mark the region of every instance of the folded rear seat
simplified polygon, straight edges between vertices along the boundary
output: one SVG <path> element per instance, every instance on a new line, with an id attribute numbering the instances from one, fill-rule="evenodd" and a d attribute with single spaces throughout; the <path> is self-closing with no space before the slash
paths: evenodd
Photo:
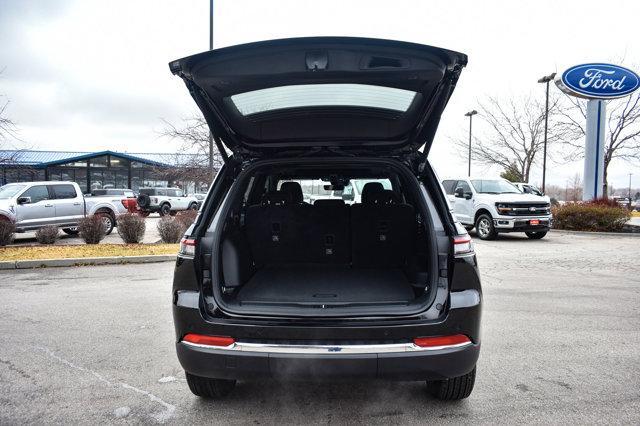
<path id="1" fill-rule="evenodd" d="M 294 244 L 297 238 L 296 234 L 297 230 L 294 212 L 291 206 L 291 198 L 289 193 L 280 191 L 266 193 L 261 204 L 248 207 L 245 218 L 246 233 L 256 266 L 260 267 L 266 264 L 281 263 L 292 256 L 295 251 Z"/>
<path id="2" fill-rule="evenodd" d="M 385 190 L 379 182 L 368 182 L 363 189 L 361 204 L 355 204 L 351 206 L 351 230 L 352 262 L 354 267 L 402 267 L 406 265 L 409 254 L 413 251 L 415 242 L 415 212 L 413 206 L 406 204 L 401 204 L 399 199 L 393 191 Z"/>
<path id="3" fill-rule="evenodd" d="M 275 264 L 304 263 L 349 263 L 351 252 L 350 246 L 349 209 L 342 200 L 317 200 L 313 206 L 302 202 L 302 192 L 299 184 L 295 182 L 284 182 L 280 190 L 266 194 L 261 205 L 248 206 L 245 218 L 246 232 L 251 250 L 257 267 Z"/>
<path id="4" fill-rule="evenodd" d="M 350 239 L 350 210 L 343 200 L 335 199 L 326 199 L 324 200 L 317 200 L 313 203 L 310 220 L 307 225 L 309 230 L 308 248 L 305 251 L 308 256 L 308 261 L 314 263 L 336 263 L 349 264 L 351 254 Z"/>

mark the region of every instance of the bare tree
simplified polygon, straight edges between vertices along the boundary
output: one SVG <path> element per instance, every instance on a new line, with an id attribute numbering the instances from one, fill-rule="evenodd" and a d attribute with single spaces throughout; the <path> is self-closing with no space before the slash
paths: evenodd
<path id="1" fill-rule="evenodd" d="M 472 158 L 485 164 L 501 166 L 508 176 L 528 182 L 531 169 L 538 159 L 544 144 L 544 129 L 545 107 L 544 101 L 530 95 L 522 98 L 511 98 L 504 100 L 491 97 L 484 103 L 480 104 L 480 117 L 488 127 L 488 132 L 481 137 L 475 137 L 472 144 Z M 565 128 L 555 129 L 551 123 L 558 113 L 559 97 L 551 96 L 549 107 L 549 120 L 548 145 L 553 145 L 564 138 Z M 467 153 L 468 148 L 468 140 L 461 139 L 454 142 L 461 152 Z"/>
<path id="2" fill-rule="evenodd" d="M 552 200 L 552 204 L 555 200 L 565 200 L 566 195 L 567 191 L 565 191 L 565 187 L 562 187 L 558 185 L 552 184 L 546 184 L 545 193 L 545 195 L 549 196 Z"/>
<path id="3" fill-rule="evenodd" d="M 571 180 L 567 181 L 566 192 L 566 201 L 572 201 L 576 202 L 577 201 L 582 200 L 583 188 L 583 184 L 581 175 L 577 172 Z"/>
<path id="4" fill-rule="evenodd" d="M 192 116 L 187 118 L 183 118 L 181 125 L 177 126 L 163 119 L 164 129 L 160 132 L 161 136 L 180 141 L 180 151 L 188 153 L 197 154 L 199 158 L 209 159 L 209 128 L 203 117 L 199 116 Z M 220 168 L 222 164 L 222 157 L 216 148 L 214 147 L 213 163 L 216 170 Z M 200 167 L 207 167 L 209 166 L 201 163 Z"/>
<path id="5" fill-rule="evenodd" d="M 18 135 L 17 134 L 18 130 L 15 122 L 6 115 L 9 104 L 9 100 L 5 96 L 0 94 L 0 149 L 5 149 L 6 145 L 10 145 L 12 150 L 14 148 L 9 141 L 13 139 L 19 141 Z M 19 152 L 16 150 L 2 152 L 0 155 L 0 164 L 14 162 Z M 0 69 L 0 74 L 3 72 Z"/>
<path id="6" fill-rule="evenodd" d="M 0 107 L 0 142 L 4 142 L 11 138 L 16 138 L 16 134 L 17 130 L 15 123 L 11 119 L 6 116 L 6 110 L 10 101 L 6 100 Z M 2 97 L 0 95 L 0 100 Z"/>
<path id="7" fill-rule="evenodd" d="M 17 139 L 17 128 L 14 121 L 7 117 L 6 114 L 9 102 L 5 95 L 0 94 L 0 143 L 5 142 L 10 139 Z M 2 74 L 3 70 L 4 69 L 0 70 L 0 75 Z"/>
<path id="8" fill-rule="evenodd" d="M 211 181 L 211 173 L 208 167 L 208 157 L 200 154 L 177 153 L 166 155 L 162 162 L 171 166 L 167 167 L 166 165 L 154 167 L 153 170 L 156 175 L 167 181 L 172 185 L 177 185 L 181 187 L 188 182 L 194 182 L 196 185 L 196 192 L 201 184 L 209 185 Z"/>
<path id="9" fill-rule="evenodd" d="M 640 159 L 640 91 L 632 95 L 621 99 L 609 101 L 607 107 L 607 129 L 605 130 L 604 165 L 603 177 L 604 183 L 603 194 L 608 194 L 608 168 L 612 160 L 617 158 L 629 161 Z M 572 148 L 565 159 L 583 158 L 586 132 L 586 101 L 575 97 L 566 96 L 569 107 L 560 111 L 561 117 L 558 126 L 563 128 L 568 137 L 564 140 L 564 144 Z"/>

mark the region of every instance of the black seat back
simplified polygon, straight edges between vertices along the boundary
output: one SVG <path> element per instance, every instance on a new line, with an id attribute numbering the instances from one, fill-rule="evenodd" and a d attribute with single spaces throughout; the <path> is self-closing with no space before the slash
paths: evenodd
<path id="1" fill-rule="evenodd" d="M 352 264 L 357 267 L 401 267 L 405 265 L 410 254 L 414 250 L 415 234 L 415 212 L 412 206 L 399 203 L 399 197 L 392 191 L 382 189 L 382 185 L 376 182 L 366 183 L 361 199 L 364 203 L 351 205 L 351 226 Z M 371 189 L 367 192 L 367 185 L 372 185 Z"/>
<path id="2" fill-rule="evenodd" d="M 308 245 L 305 251 L 309 262 L 318 263 L 342 263 L 347 264 L 350 260 L 350 218 L 349 207 L 341 200 L 330 199 L 326 200 L 316 200 L 313 205 L 309 219 L 304 228 L 308 230 Z"/>
<path id="3" fill-rule="evenodd" d="M 246 235 L 257 266 L 263 266 L 264 264 L 279 263 L 286 259 L 290 258 L 295 249 L 294 244 L 297 238 L 293 211 L 291 207 L 291 198 L 289 194 L 281 191 L 275 191 L 265 194 L 261 205 L 248 206 L 245 217 Z"/>

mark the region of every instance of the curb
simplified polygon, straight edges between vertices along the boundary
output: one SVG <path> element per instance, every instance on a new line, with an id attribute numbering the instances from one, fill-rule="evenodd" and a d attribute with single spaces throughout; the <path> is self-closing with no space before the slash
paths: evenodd
<path id="1" fill-rule="evenodd" d="M 599 236 L 610 236 L 631 237 L 640 237 L 640 232 L 622 232 L 618 233 L 614 232 L 599 232 L 581 231 L 565 230 L 555 229 L 551 229 L 552 232 L 557 233 L 565 233 L 572 234 L 590 236 L 588 235 Z"/>
<path id="2" fill-rule="evenodd" d="M 47 267 L 91 266 L 96 265 L 126 264 L 153 263 L 175 261 L 178 255 L 154 255 L 132 256 L 100 257 L 73 258 L 53 259 L 27 260 L 5 261 L 0 262 L 0 270 L 19 269 L 29 269 Z"/>

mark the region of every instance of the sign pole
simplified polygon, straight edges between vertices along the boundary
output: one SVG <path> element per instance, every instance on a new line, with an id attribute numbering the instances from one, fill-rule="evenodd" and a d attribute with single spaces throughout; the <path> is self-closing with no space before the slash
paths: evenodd
<path id="1" fill-rule="evenodd" d="M 606 113 L 606 104 L 603 100 L 595 99 L 590 99 L 587 103 L 587 111 L 586 134 L 583 188 L 583 200 L 586 201 L 606 196 L 603 192 L 604 153 L 605 139 Z"/>

